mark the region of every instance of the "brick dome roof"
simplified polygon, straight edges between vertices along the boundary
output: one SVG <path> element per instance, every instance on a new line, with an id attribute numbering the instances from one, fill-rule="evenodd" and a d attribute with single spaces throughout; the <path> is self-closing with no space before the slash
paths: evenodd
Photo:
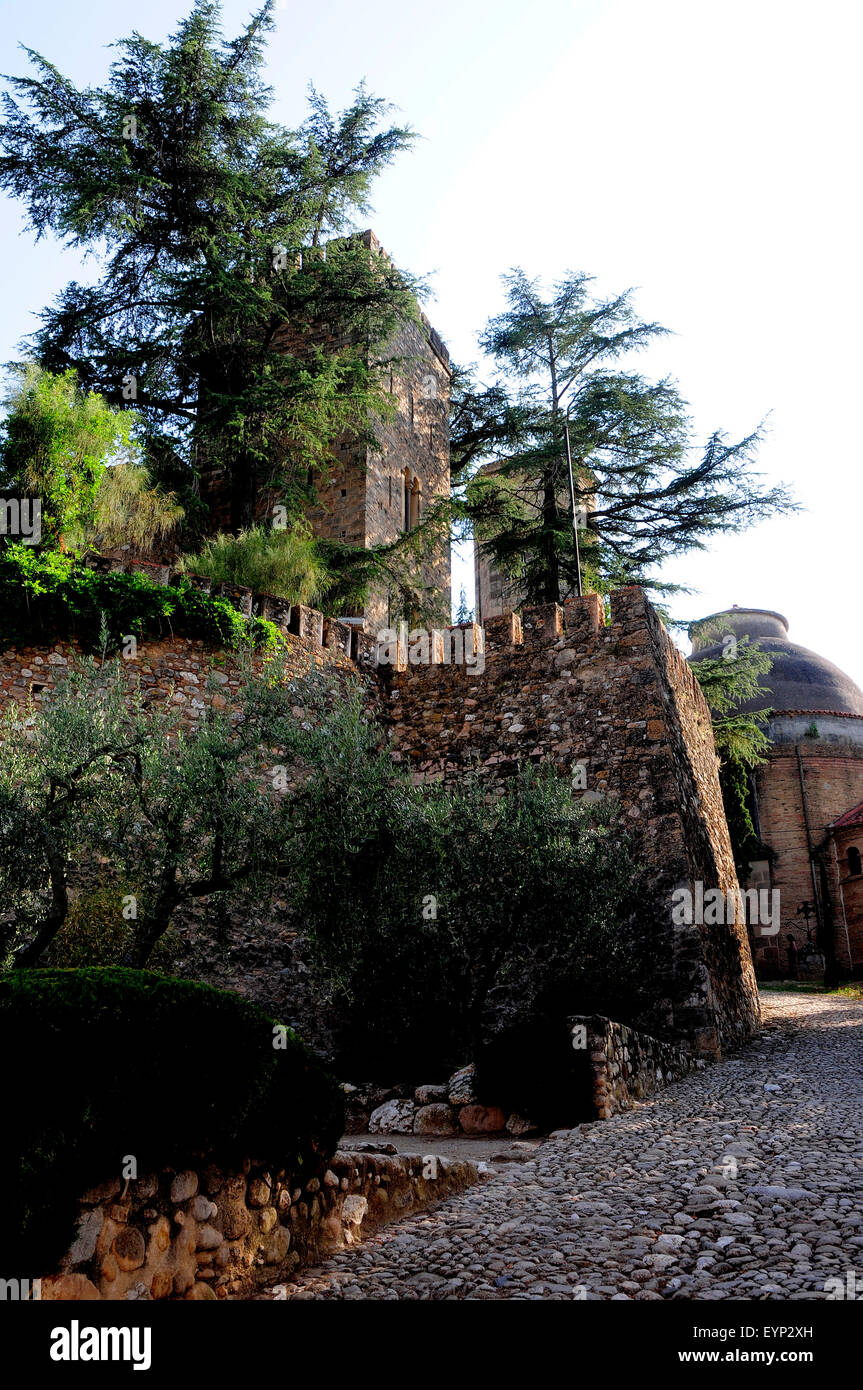
<path id="1" fill-rule="evenodd" d="M 863 716 L 863 693 L 854 681 L 829 660 L 788 640 L 788 622 L 782 615 L 768 610 L 733 607 L 692 624 L 688 630 L 694 648 L 690 660 L 717 659 L 723 655 L 723 637 L 732 634 L 739 639 L 748 636 L 775 659 L 771 671 L 758 681 L 765 693 L 739 707 L 744 712 L 770 707 L 777 712 L 811 712 Z"/>

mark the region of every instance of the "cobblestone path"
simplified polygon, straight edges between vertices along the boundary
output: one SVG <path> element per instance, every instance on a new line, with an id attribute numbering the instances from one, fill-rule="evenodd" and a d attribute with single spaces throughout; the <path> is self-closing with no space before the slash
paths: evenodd
<path id="1" fill-rule="evenodd" d="M 270 1291 L 270 1297 L 296 1299 L 697 1299 L 824 1299 L 826 1281 L 856 1272 L 857 1294 L 863 1293 L 863 1003 L 821 996 L 769 994 L 761 996 L 766 1029 L 754 1042 L 728 1061 L 704 1070 L 627 1114 L 559 1133 L 519 1165 L 502 1165 L 479 1185 L 439 1207 L 383 1229 L 354 1250 L 343 1252 Z"/>

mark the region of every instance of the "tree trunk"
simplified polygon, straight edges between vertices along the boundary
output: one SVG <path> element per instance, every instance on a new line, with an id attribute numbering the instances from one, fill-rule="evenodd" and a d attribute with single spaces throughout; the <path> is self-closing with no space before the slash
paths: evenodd
<path id="1" fill-rule="evenodd" d="M 34 938 L 15 953 L 12 964 L 15 969 L 32 965 L 37 961 L 55 938 L 65 922 L 69 909 L 66 876 L 65 857 L 57 848 L 49 843 L 46 847 L 46 853 L 52 890 L 52 902 L 49 911 Z"/>
<path id="2" fill-rule="evenodd" d="M 231 527 L 234 532 L 248 529 L 255 524 L 259 487 L 257 462 L 247 455 L 239 455 L 232 460 L 230 481 L 231 495 Z"/>
<path id="3" fill-rule="evenodd" d="M 124 955 L 123 964 L 139 968 L 145 967 L 156 944 L 169 928 L 172 915 L 181 897 L 176 884 L 176 865 L 168 864 L 162 870 L 160 887 L 152 910 L 144 917 L 135 933 L 131 948 Z"/>

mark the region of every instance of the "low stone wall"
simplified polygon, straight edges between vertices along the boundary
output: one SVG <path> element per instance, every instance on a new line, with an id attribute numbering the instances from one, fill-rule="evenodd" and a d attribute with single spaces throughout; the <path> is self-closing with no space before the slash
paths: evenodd
<path id="1" fill-rule="evenodd" d="M 300 1265 L 317 1262 L 337 1250 L 357 1243 L 371 1230 L 473 1185 L 480 1178 L 475 1164 L 432 1156 L 394 1155 L 338 1151 L 321 1178 L 312 1178 L 302 1187 L 289 1187 L 282 1173 L 245 1160 L 236 1171 L 204 1163 L 199 1169 L 146 1175 L 124 1184 L 117 1178 L 91 1190 L 80 1200 L 77 1237 L 60 1266 L 60 1273 L 42 1279 L 42 1300 L 206 1300 L 249 1297 L 262 1285 L 290 1275 Z"/>
<path id="2" fill-rule="evenodd" d="M 596 1016 L 575 1016 L 569 1019 L 574 1047 L 583 1052 L 589 1069 L 596 1119 L 606 1119 L 616 1113 L 633 1108 L 633 1104 L 673 1082 L 706 1065 L 705 1060 L 696 1056 L 685 1046 L 665 1042 L 604 1017 Z"/>

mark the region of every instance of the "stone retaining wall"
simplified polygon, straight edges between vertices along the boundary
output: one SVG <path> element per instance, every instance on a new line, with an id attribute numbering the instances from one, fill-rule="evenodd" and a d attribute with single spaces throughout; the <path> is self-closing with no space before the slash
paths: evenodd
<path id="1" fill-rule="evenodd" d="M 616 1113 L 633 1108 L 633 1104 L 707 1064 L 703 1059 L 695 1057 L 687 1047 L 664 1042 L 602 1016 L 573 1016 L 569 1021 L 575 1043 L 577 1029 L 584 1029 L 579 1040 L 586 1042 L 583 1051 L 589 1071 L 596 1119 L 606 1119 Z"/>
<path id="2" fill-rule="evenodd" d="M 209 1300 L 251 1296 L 261 1286 L 289 1276 L 301 1265 L 318 1262 L 336 1250 L 358 1243 L 369 1231 L 473 1185 L 480 1178 L 475 1164 L 432 1156 L 371 1154 L 339 1150 L 321 1178 L 312 1178 L 302 1187 L 289 1187 L 284 1172 L 245 1161 L 234 1171 L 203 1162 L 198 1170 L 145 1175 L 124 1184 L 117 1178 L 91 1190 L 80 1200 L 77 1236 L 56 1274 L 42 1279 L 42 1300 Z"/>

